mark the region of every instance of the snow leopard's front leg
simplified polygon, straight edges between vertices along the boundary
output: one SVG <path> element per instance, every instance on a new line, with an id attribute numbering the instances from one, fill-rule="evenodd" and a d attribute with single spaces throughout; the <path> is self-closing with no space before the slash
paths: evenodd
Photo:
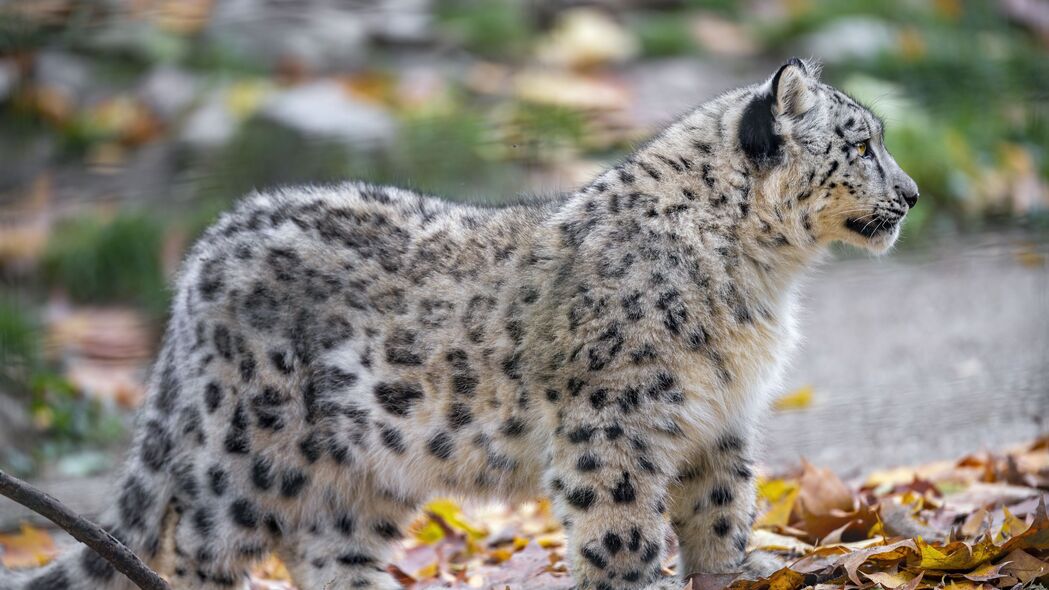
<path id="1" fill-rule="evenodd" d="M 671 518 L 680 546 L 679 572 L 683 575 L 702 573 L 722 574 L 742 572 L 745 568 L 745 552 L 755 514 L 755 488 L 747 440 L 741 432 L 729 431 L 720 436 L 713 445 L 701 452 L 681 470 L 675 483 L 671 488 L 673 499 Z"/>
<path id="2" fill-rule="evenodd" d="M 546 482 L 557 512 L 565 527 L 568 537 L 567 558 L 578 590 L 676 590 L 681 587 L 677 580 L 666 578 L 661 574 L 661 564 L 670 531 L 665 514 L 669 503 L 668 488 L 671 478 L 664 466 L 671 464 L 667 434 L 646 425 L 647 420 L 614 412 L 621 407 L 607 390 L 595 389 L 595 407 L 566 413 L 553 444 Z"/>

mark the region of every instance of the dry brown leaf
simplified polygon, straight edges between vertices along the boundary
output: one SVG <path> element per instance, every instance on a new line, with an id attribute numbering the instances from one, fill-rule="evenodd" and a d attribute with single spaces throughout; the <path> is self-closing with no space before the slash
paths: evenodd
<path id="1" fill-rule="evenodd" d="M 867 548 L 847 554 L 837 562 L 843 566 L 850 580 L 857 585 L 862 585 L 856 573 L 860 567 L 870 559 L 877 559 L 882 562 L 897 563 L 912 552 L 917 553 L 918 549 L 913 540 L 907 539 L 886 545 Z"/>
<path id="2" fill-rule="evenodd" d="M 1001 571 L 1016 578 L 1021 582 L 1025 584 L 1035 579 L 1049 574 L 1049 564 L 1037 558 L 1022 550 L 1015 550 L 1007 555 L 1003 561 Z"/>
<path id="3" fill-rule="evenodd" d="M 968 516 L 961 528 L 961 533 L 966 537 L 975 537 L 982 531 L 986 522 L 988 515 L 987 509 L 979 508 Z"/>
<path id="4" fill-rule="evenodd" d="M 1003 577 L 1000 572 L 1004 564 L 999 564 L 985 563 L 985 564 L 975 569 L 971 572 L 962 575 L 968 580 L 981 582 L 988 581 Z"/>

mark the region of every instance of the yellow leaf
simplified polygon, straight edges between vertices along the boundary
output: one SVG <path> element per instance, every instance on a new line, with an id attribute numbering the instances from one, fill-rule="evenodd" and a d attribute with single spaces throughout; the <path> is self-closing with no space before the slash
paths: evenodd
<path id="1" fill-rule="evenodd" d="M 233 114 L 240 118 L 246 118 L 256 112 L 272 89 L 269 83 L 255 80 L 235 82 L 228 88 L 224 97 L 226 106 Z"/>
<path id="2" fill-rule="evenodd" d="M 969 580 L 978 582 L 991 580 L 1003 577 L 1003 575 L 999 573 L 1004 564 L 993 564 L 989 562 L 978 567 L 973 571 L 963 575 L 963 577 Z"/>
<path id="3" fill-rule="evenodd" d="M 253 569 L 252 573 L 256 577 L 267 580 L 286 581 L 290 582 L 291 578 L 289 573 L 284 564 L 275 555 L 271 555 Z"/>
<path id="4" fill-rule="evenodd" d="M 488 557 L 489 561 L 494 564 L 499 564 L 508 560 L 512 557 L 513 553 L 509 548 L 498 548 L 489 552 Z"/>
<path id="5" fill-rule="evenodd" d="M 438 577 L 439 571 L 439 566 L 437 562 L 433 562 L 416 571 L 413 577 L 417 580 L 424 580 Z"/>
<path id="6" fill-rule="evenodd" d="M 774 408 L 778 411 L 797 410 L 804 409 L 811 405 L 813 397 L 813 388 L 810 386 L 804 386 L 791 393 L 782 396 L 775 401 Z"/>
<path id="7" fill-rule="evenodd" d="M 1001 553 L 1001 549 L 988 539 L 984 539 L 972 544 L 957 541 L 944 546 L 935 546 L 927 543 L 919 537 L 915 542 L 921 557 L 919 567 L 924 569 L 954 571 L 961 570 L 970 570 L 992 559 Z"/>
<path id="8" fill-rule="evenodd" d="M 20 533 L 0 534 L 0 545 L 4 550 L 0 558 L 0 564 L 10 568 L 18 568 L 39 567 L 49 563 L 56 553 L 53 541 L 49 534 L 24 523 L 22 523 Z"/>
<path id="9" fill-rule="evenodd" d="M 1022 533 L 1028 529 L 1028 523 L 1012 514 L 1007 508 L 1003 506 L 1004 521 L 999 534 L 999 539 L 1005 539 L 1014 537 Z"/>
<path id="10" fill-rule="evenodd" d="M 562 547 L 564 544 L 564 535 L 559 533 L 557 534 L 550 534 L 541 536 L 536 539 L 537 544 L 544 549 L 549 549 Z"/>
<path id="11" fill-rule="evenodd" d="M 777 479 L 760 479 L 758 482 L 758 496 L 770 502 L 777 501 L 787 494 L 798 489 L 797 481 Z"/>
<path id="12" fill-rule="evenodd" d="M 793 571 L 787 568 L 783 568 L 772 574 L 769 580 L 768 590 L 793 590 L 804 586 L 805 575 Z"/>
<path id="13" fill-rule="evenodd" d="M 415 538 L 421 542 L 427 544 L 433 544 L 444 538 L 444 531 L 441 526 L 432 520 L 426 520 L 414 534 Z"/>
<path id="14" fill-rule="evenodd" d="M 450 528 L 464 533 L 470 538 L 475 540 L 483 538 L 488 535 L 487 529 L 474 525 L 468 521 L 457 503 L 449 499 L 438 499 L 428 503 L 426 507 L 426 511 L 440 517 Z"/>
<path id="15" fill-rule="evenodd" d="M 780 480 L 768 480 L 759 483 L 759 495 L 769 501 L 770 505 L 768 509 L 756 522 L 755 527 L 766 527 L 785 526 L 789 524 L 791 514 L 796 500 L 800 491 L 800 487 L 797 483 Z"/>

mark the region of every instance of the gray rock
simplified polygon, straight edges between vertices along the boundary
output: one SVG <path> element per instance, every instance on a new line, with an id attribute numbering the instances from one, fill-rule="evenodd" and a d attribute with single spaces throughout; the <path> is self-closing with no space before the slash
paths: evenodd
<path id="1" fill-rule="evenodd" d="M 364 50 L 368 35 L 366 24 L 358 13 L 331 1 L 313 0 L 302 2 L 288 2 L 280 0 L 225 0 L 216 4 L 207 32 L 212 41 L 247 59 L 271 66 L 285 59 L 294 60 L 310 69 L 319 71 L 344 68 L 361 63 L 365 57 Z"/>
<path id="2" fill-rule="evenodd" d="M 86 59 L 64 52 L 53 50 L 46 50 L 37 54 L 33 72 L 36 84 L 56 91 L 73 104 L 78 105 L 83 104 L 91 85 L 91 70 L 90 65 Z"/>
<path id="3" fill-rule="evenodd" d="M 293 88 L 273 95 L 263 106 L 260 114 L 269 120 L 307 135 L 338 141 L 352 147 L 371 147 L 388 144 L 393 138 L 396 131 L 396 123 L 391 115 L 379 107 L 353 99 L 336 81 L 321 81 Z"/>
<path id="4" fill-rule="evenodd" d="M 433 19 L 430 0 L 383 0 L 378 2 L 375 9 L 364 14 L 367 29 L 370 36 L 394 43 L 420 43 L 430 40 L 433 35 Z"/>
<path id="5" fill-rule="evenodd" d="M 668 123 L 687 111 L 725 91 L 761 79 L 775 69 L 776 65 L 763 64 L 756 60 L 750 60 L 737 64 L 729 60 L 708 61 L 690 57 L 638 61 L 625 67 L 623 74 L 635 97 L 629 113 L 630 118 L 640 127 L 655 128 Z"/>
<path id="6" fill-rule="evenodd" d="M 144 79 L 140 85 L 138 91 L 139 98 L 158 115 L 165 120 L 169 121 L 179 116 L 189 108 L 197 94 L 199 84 L 195 77 L 184 71 L 170 66 L 160 66 L 152 70 Z"/>
<path id="7" fill-rule="evenodd" d="M 189 114 L 179 135 L 181 141 L 195 148 L 209 148 L 224 145 L 234 134 L 238 126 L 237 118 L 227 107 L 223 92 L 219 90 L 215 90 L 208 95 L 196 109 Z"/>
<path id="8" fill-rule="evenodd" d="M 0 102 L 6 100 L 10 95 L 19 81 L 19 71 L 17 65 L 12 61 L 8 60 L 4 60 L 0 62 Z"/>

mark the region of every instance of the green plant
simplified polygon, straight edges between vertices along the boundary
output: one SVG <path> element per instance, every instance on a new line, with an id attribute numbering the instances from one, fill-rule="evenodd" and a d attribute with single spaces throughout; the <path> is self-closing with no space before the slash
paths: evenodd
<path id="1" fill-rule="evenodd" d="M 7 294 L 0 294 L 0 384 L 7 385 L 10 390 L 19 391 L 29 380 L 31 375 L 37 370 L 40 359 L 39 327 L 33 313 L 26 304 L 17 297 Z"/>
<path id="2" fill-rule="evenodd" d="M 109 221 L 93 216 L 84 217 L 61 224 L 48 246 L 43 259 L 43 272 L 48 285 L 64 289 L 74 301 L 87 303 L 131 303 L 141 305 L 152 311 L 165 309 L 168 295 L 161 257 L 164 235 L 163 228 L 156 219 L 140 214 L 122 213 Z"/>
<path id="3" fill-rule="evenodd" d="M 447 35 L 454 39 L 473 52 L 489 57 L 512 58 L 520 57 L 527 49 L 536 32 L 530 16 L 525 9 L 526 3 L 512 0 L 450 0 L 439 3 L 437 16 L 441 27 Z"/>
<path id="4" fill-rule="evenodd" d="M 639 39 L 642 54 L 649 57 L 658 57 L 687 54 L 695 51 L 696 47 L 688 27 L 688 15 L 674 12 L 648 13 L 641 15 L 634 21 L 632 27 Z"/>
<path id="5" fill-rule="evenodd" d="M 509 123 L 513 134 L 513 139 L 520 149 L 512 155 L 518 158 L 529 161 L 541 161 L 562 157 L 566 150 L 577 150 L 586 137 L 586 117 L 579 111 L 563 107 L 534 103 L 521 102 L 514 105 Z"/>
<path id="6" fill-rule="evenodd" d="M 336 142 L 309 137 L 263 118 L 253 118 L 246 122 L 230 142 L 215 154 L 208 154 L 199 165 L 197 196 L 206 199 L 216 199 L 227 204 L 251 191 L 293 184 L 332 182 L 346 178 L 349 168 L 350 150 L 344 145 Z"/>
<path id="7" fill-rule="evenodd" d="M 37 428 L 45 438 L 45 443 L 38 451 L 44 458 L 53 459 L 58 456 L 83 449 L 85 445 L 102 446 L 120 440 L 124 431 L 123 424 L 118 414 L 113 412 L 97 399 L 84 397 L 66 378 L 47 372 L 42 372 L 34 377 L 30 385 L 31 391 L 30 410 Z"/>

